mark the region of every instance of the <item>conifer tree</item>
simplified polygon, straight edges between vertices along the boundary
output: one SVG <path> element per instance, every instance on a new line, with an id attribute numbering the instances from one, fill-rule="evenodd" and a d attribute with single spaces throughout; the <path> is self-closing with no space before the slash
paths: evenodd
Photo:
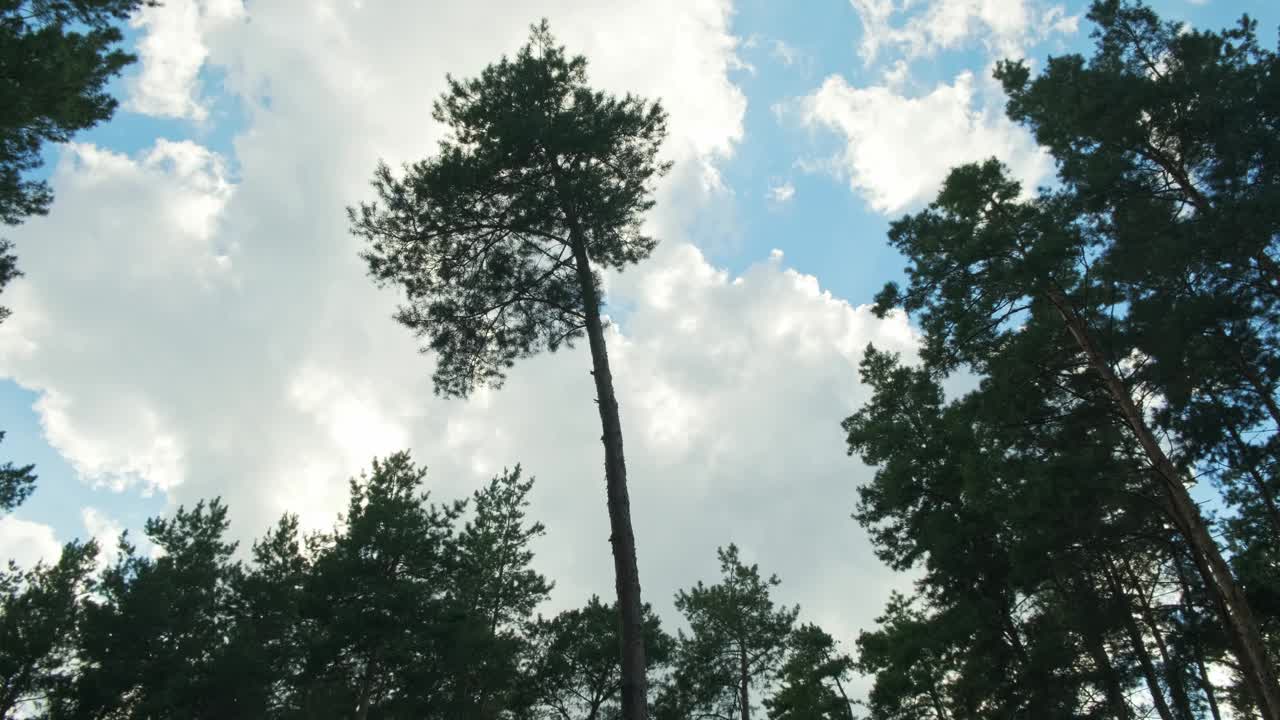
<path id="1" fill-rule="evenodd" d="M 692 588 L 678 592 L 675 599 L 675 608 L 684 615 L 689 625 L 689 634 L 679 633 L 678 659 L 668 712 L 696 716 L 707 712 L 713 717 L 750 719 L 752 707 L 751 689 L 771 679 L 783 660 L 799 608 L 777 607 L 769 593 L 781 583 L 776 575 L 762 577 L 756 565 L 747 566 L 741 561 L 736 544 L 717 549 L 722 575 L 719 583 L 707 585 L 700 581 Z"/>
<path id="2" fill-rule="evenodd" d="M 379 200 L 348 210 L 353 232 L 368 242 L 364 256 L 376 281 L 403 289 L 406 301 L 395 317 L 427 342 L 423 349 L 436 353 L 435 388 L 440 395 L 465 397 L 480 385 L 499 386 L 516 360 L 587 337 L 603 435 L 606 491 L 620 620 L 624 718 L 643 720 L 647 712 L 642 606 L 619 411 L 606 345 L 599 269 L 622 269 L 647 257 L 657 242 L 640 231 L 644 213 L 653 206 L 652 183 L 670 167 L 656 158 L 666 131 L 666 115 L 660 106 L 629 95 L 619 98 L 593 89 L 587 84 L 586 60 L 556 45 L 545 20 L 515 57 L 489 66 L 475 80 L 449 80 L 449 90 L 434 104 L 434 117 L 450 130 L 435 156 L 405 167 L 402 178 L 380 164 L 373 183 Z"/>

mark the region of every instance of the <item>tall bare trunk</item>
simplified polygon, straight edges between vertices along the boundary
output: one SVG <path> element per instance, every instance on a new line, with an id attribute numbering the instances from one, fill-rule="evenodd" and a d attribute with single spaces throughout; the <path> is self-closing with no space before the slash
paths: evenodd
<path id="1" fill-rule="evenodd" d="M 750 720 L 749 680 L 750 680 L 748 659 L 745 646 L 740 647 L 740 673 L 739 682 L 741 714 L 740 714 L 741 720 Z"/>
<path id="2" fill-rule="evenodd" d="M 623 720 L 646 720 L 648 712 L 645 645 L 643 635 L 641 593 L 631 517 L 619 411 L 614 389 L 599 309 L 600 303 L 583 232 L 574 226 L 571 240 L 577 275 L 584 302 L 588 340 L 590 346 L 605 455 L 605 482 L 621 631 L 621 699 Z"/>
<path id="3" fill-rule="evenodd" d="M 1233 636 L 1238 660 L 1265 720 L 1280 720 L 1280 688 L 1275 679 L 1252 609 L 1210 534 L 1197 506 L 1182 481 L 1176 467 L 1161 447 L 1126 387 L 1094 343 L 1087 326 L 1061 290 L 1048 291 L 1048 297 L 1057 309 L 1071 334 L 1087 357 L 1091 369 L 1100 375 L 1117 408 L 1131 429 L 1164 486 L 1172 521 L 1188 542 L 1197 565 L 1210 592 L 1215 598 L 1221 619 Z"/>

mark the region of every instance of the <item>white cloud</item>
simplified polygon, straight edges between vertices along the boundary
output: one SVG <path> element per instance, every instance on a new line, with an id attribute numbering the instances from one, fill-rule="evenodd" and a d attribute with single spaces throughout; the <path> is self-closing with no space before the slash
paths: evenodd
<path id="1" fill-rule="evenodd" d="M 299 512 L 308 527 L 327 526 L 346 499 L 346 479 L 368 465 L 368 456 L 408 445 L 429 468 L 431 488 L 440 499 L 468 494 L 488 474 L 520 461 L 539 480 L 533 512 L 550 527 L 537 562 L 557 580 L 557 606 L 613 592 L 598 427 L 585 346 L 521 362 L 504 389 L 461 402 L 432 397 L 430 358 L 419 355 L 411 335 L 390 320 L 396 294 L 372 286 L 345 225 L 344 206 L 369 197 L 367 184 L 379 156 L 394 164 L 430 154 L 441 130 L 427 119 L 447 71 L 464 77 L 521 45 L 529 22 L 546 13 L 562 42 L 588 56 L 593 83 L 663 99 L 671 114 L 668 154 L 678 165 L 661 189 L 652 228 L 664 244 L 644 266 L 607 278 L 611 299 L 630 310 L 610 339 L 626 438 L 645 597 L 669 615 L 672 592 L 716 573 L 714 547 L 734 540 L 786 579 L 785 594 L 818 616 L 844 618 L 843 638 L 875 617 L 893 581 L 848 515 L 867 469 L 845 456 L 839 421 L 866 397 L 855 366 L 867 341 L 909 352 L 915 341 L 903 317 L 881 320 L 822 291 L 816 279 L 784 268 L 779 256 L 732 279 L 688 243 L 687 227 L 709 200 L 724 193 L 715 164 L 740 142 L 745 100 L 727 75 L 737 65 L 727 0 L 583 3 L 555 0 L 518 13 L 500 2 L 389 5 L 280 0 L 250 5 L 251 22 L 198 22 L 207 65 L 225 73 L 225 86 L 247 104 L 247 125 L 233 142 L 239 183 L 230 185 L 221 158 L 194 144 L 162 141 L 134 158 L 83 144 L 69 147 L 54 174 L 57 210 L 14 231 L 26 274 L 9 289 L 14 316 L 0 326 L 0 373 L 43 394 L 38 409 L 50 441 L 89 481 L 163 491 L 171 507 L 220 494 L 231 507 L 232 532 L 241 540 L 257 536 L 285 510 Z"/>
<path id="2" fill-rule="evenodd" d="M 1044 5 L 1034 0 L 928 0 L 922 5 L 912 0 L 849 0 L 863 25 L 859 53 L 868 64 L 874 61 L 885 47 L 895 50 L 910 58 L 928 56 L 942 50 L 955 48 L 974 38 L 979 39 L 991 53 L 1001 56 L 1019 56 L 1030 42 L 1047 37 L 1053 33 L 1075 33 L 1077 17 L 1067 15 L 1061 5 Z"/>
<path id="3" fill-rule="evenodd" d="M 891 65 L 884 70 L 882 74 L 882 84 L 889 89 L 898 92 L 905 86 L 910 78 L 910 67 L 907 61 L 903 59 L 898 59 Z"/>
<path id="4" fill-rule="evenodd" d="M 0 562 L 6 562 L 11 559 L 22 568 L 30 568 L 40 561 L 50 564 L 56 562 L 60 557 L 61 547 L 51 526 L 21 519 L 10 514 L 0 516 Z"/>
<path id="5" fill-rule="evenodd" d="M 136 48 L 140 61 L 140 72 L 130 80 L 126 107 L 137 112 L 162 117 L 188 118 L 202 123 L 208 116 L 207 102 L 200 96 L 199 73 L 209 53 L 203 37 L 208 27 L 243 18 L 244 10 L 240 0 L 166 0 L 161 5 L 143 8 L 131 21 L 131 25 L 143 31 Z"/>
<path id="6" fill-rule="evenodd" d="M 100 569 L 113 565 L 119 556 L 118 540 L 124 528 L 121 524 L 98 509 L 91 507 L 85 507 L 80 510 L 82 523 L 88 536 L 96 540 L 99 548 L 98 559 L 98 565 Z M 130 542 L 137 542 L 140 538 L 132 538 Z"/>
<path id="7" fill-rule="evenodd" d="M 973 74 L 966 71 L 957 76 L 951 84 L 940 84 L 923 96 L 905 96 L 888 86 L 851 87 L 841 76 L 829 76 L 819 89 L 793 106 L 804 123 L 833 130 L 843 139 L 844 149 L 838 156 L 814 163 L 801 163 L 802 168 L 831 170 L 847 179 L 852 189 L 862 195 L 875 211 L 895 213 L 930 200 L 952 166 L 996 156 L 1011 168 L 1014 175 L 1030 189 L 1050 174 L 1053 163 L 1026 130 L 1006 119 L 999 104 L 1003 97 L 998 87 L 990 80 L 976 87 Z"/>
<path id="8" fill-rule="evenodd" d="M 59 214 L 32 222 L 31 233 L 41 239 L 28 243 L 18 234 L 27 278 L 12 287 L 14 303 L 25 308 L 0 327 L 0 371 L 43 393 L 36 405 L 48 441 L 87 479 L 120 489 L 135 483 L 149 489 L 172 489 L 183 482 L 185 440 L 175 426 L 181 416 L 152 400 L 158 382 L 165 391 L 191 395 L 206 371 L 201 362 L 216 355 L 190 357 L 187 353 L 219 341 L 217 320 L 198 317 L 196 308 L 209 308 L 221 295 L 234 293 L 234 269 L 229 259 L 238 240 L 216 234 L 218 219 L 232 194 L 219 158 L 194 143 L 161 141 L 137 160 L 87 145 L 67 145 L 54 175 L 62 195 Z"/>
<path id="9" fill-rule="evenodd" d="M 767 200 L 776 205 L 782 205 L 787 203 L 795 197 L 796 190 L 793 184 L 789 180 L 770 185 L 766 195 Z"/>

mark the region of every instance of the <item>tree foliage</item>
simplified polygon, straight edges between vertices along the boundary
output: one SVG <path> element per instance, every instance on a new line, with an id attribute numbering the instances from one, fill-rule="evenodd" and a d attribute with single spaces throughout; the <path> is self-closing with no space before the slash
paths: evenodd
<path id="1" fill-rule="evenodd" d="M 873 400 L 846 421 L 850 450 L 879 467 L 875 482 L 862 490 L 858 518 L 892 567 L 924 569 L 914 600 L 899 598 L 861 644 L 860 664 L 877 678 L 871 701 L 877 717 L 972 716 L 1138 717 L 1148 712 L 1167 720 L 1220 714 L 1220 700 L 1277 717 L 1275 610 L 1267 601 L 1276 576 L 1276 385 L 1277 220 L 1276 55 L 1259 47 L 1249 18 L 1223 32 L 1185 31 L 1139 4 L 1107 0 L 1093 4 L 1095 53 L 1051 58 L 1038 78 L 1021 62 L 1002 62 L 995 73 L 1009 95 L 1008 115 L 1028 125 L 1058 163 L 1060 185 L 1027 194 L 996 159 L 953 169 L 933 204 L 892 224 L 889 239 L 909 260 L 907 288 L 890 285 L 878 296 L 877 312 L 901 305 L 925 330 L 921 368 L 906 368 L 891 356 L 869 350 L 862 375 L 875 391 Z M 1215 481 L 1229 507 L 1221 545 L 1187 490 L 1190 484 Z M 945 400 L 939 381 L 960 368 L 979 375 L 979 388 L 961 399 Z M 1216 688 L 1208 668 L 1232 666 L 1238 683 Z"/>
<path id="2" fill-rule="evenodd" d="M 449 89 L 434 105 L 433 117 L 450 131 L 434 157 L 404 166 L 402 178 L 380 163 L 372 183 L 378 200 L 348 209 L 353 232 L 368 242 L 363 256 L 377 282 L 402 288 L 406 301 L 395 317 L 427 342 L 436 359 L 435 388 L 444 395 L 467 396 L 479 385 L 500 385 L 514 361 L 583 337 L 587 315 L 599 311 L 582 287 L 576 245 L 585 251 L 593 296 L 599 297 L 594 267 L 622 269 L 647 257 L 657 241 L 641 232 L 642 216 L 653 206 L 652 183 L 669 167 L 656 159 L 666 129 L 666 116 L 660 105 L 629 95 L 618 98 L 588 86 L 585 60 L 556 45 L 544 20 L 516 56 L 486 67 L 477 79 L 448 79 Z"/>
<path id="3" fill-rule="evenodd" d="M 683 614 L 689 626 L 689 633 L 678 633 L 677 667 L 663 703 L 664 716 L 698 716 L 748 720 L 753 705 L 750 692 L 753 687 L 760 688 L 772 679 L 785 656 L 798 608 L 777 607 L 769 593 L 781 583 L 776 575 L 762 577 L 757 566 L 743 564 L 736 544 L 717 549 L 722 575 L 719 583 L 708 585 L 700 581 L 690 589 L 678 591 L 675 600 L 675 608 Z"/>
<path id="4" fill-rule="evenodd" d="M 118 25 L 141 7 L 158 4 L 151 0 L 8 0 L 0 5 L 0 222 L 13 226 L 28 216 L 47 213 L 53 195 L 46 181 L 27 179 L 24 175 L 42 166 L 41 149 L 47 143 L 66 143 L 74 134 L 110 118 L 119 102 L 106 91 L 106 84 L 137 58 L 118 47 L 122 37 Z"/>
<path id="5" fill-rule="evenodd" d="M 504 57 L 471 80 L 448 79 L 449 90 L 433 105 L 433 117 L 449 129 L 435 156 L 405 167 L 402 179 L 381 163 L 372 182 L 379 200 L 347 209 L 353 233 L 365 240 L 369 272 L 380 284 L 398 286 L 406 300 L 395 317 L 427 342 L 422 349 L 435 354 L 434 388 L 439 395 L 466 397 L 479 386 L 500 386 L 516 360 L 588 336 L 605 454 L 605 483 L 622 639 L 623 707 L 626 720 L 644 720 L 648 710 L 643 610 L 619 411 L 605 341 L 599 268 L 622 269 L 647 257 L 657 242 L 642 232 L 643 214 L 653 207 L 653 182 L 670 168 L 657 155 L 666 133 L 666 114 L 660 106 L 629 94 L 619 98 L 588 86 L 585 57 L 568 55 L 553 40 L 546 20 L 532 28 L 530 40 L 512 59 Z"/>

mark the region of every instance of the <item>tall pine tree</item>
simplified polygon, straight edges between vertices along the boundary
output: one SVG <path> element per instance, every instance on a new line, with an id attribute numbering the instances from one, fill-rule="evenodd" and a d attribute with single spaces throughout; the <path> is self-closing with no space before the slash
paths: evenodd
<path id="1" fill-rule="evenodd" d="M 396 318 L 428 341 L 424 349 L 436 353 L 435 388 L 444 395 L 466 396 L 479 385 L 500 385 L 515 360 L 588 336 L 605 452 L 605 481 L 620 619 L 624 718 L 642 720 L 647 714 L 643 616 L 620 417 L 605 340 L 599 268 L 623 268 L 647 257 L 657 242 L 640 231 L 643 214 L 653 206 L 652 182 L 669 168 L 655 157 L 667 129 L 662 107 L 629 95 L 619 98 L 592 89 L 587 83 L 585 58 L 569 56 L 554 42 L 545 20 L 515 57 L 487 67 L 478 78 L 462 81 L 449 78 L 449 89 L 435 105 L 434 117 L 450 129 L 436 156 L 406 167 L 401 179 L 383 164 L 373 180 L 379 201 L 349 210 L 353 232 L 369 242 L 365 254 L 371 274 L 381 283 L 400 287 L 408 298 Z"/>

